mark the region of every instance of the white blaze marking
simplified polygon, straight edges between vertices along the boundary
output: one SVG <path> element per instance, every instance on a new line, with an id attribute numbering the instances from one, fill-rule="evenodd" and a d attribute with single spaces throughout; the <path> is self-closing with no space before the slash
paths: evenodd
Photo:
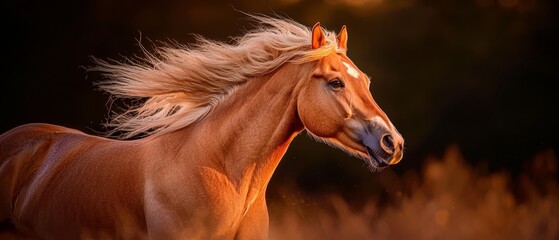
<path id="1" fill-rule="evenodd" d="M 359 74 L 359 72 L 349 64 L 345 62 L 342 62 L 347 69 L 347 73 L 351 76 L 355 78 L 358 78 Z"/>

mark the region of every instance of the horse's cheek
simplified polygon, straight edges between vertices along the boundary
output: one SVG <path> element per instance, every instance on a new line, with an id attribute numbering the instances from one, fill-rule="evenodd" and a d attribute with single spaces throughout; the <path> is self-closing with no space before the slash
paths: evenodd
<path id="1" fill-rule="evenodd" d="M 305 128 L 313 134 L 320 137 L 335 137 L 337 132 L 339 131 L 339 126 L 335 120 L 335 116 L 331 116 L 333 111 L 328 111 L 329 106 L 328 102 L 324 100 L 313 94 L 309 94 L 304 96 L 303 96 L 298 99 L 298 113 L 301 120 Z"/>

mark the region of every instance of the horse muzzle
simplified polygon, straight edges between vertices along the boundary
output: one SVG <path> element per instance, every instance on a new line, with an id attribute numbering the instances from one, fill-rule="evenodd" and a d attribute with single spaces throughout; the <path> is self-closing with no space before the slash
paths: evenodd
<path id="1" fill-rule="evenodd" d="M 403 151 L 404 141 L 401 135 L 396 131 L 391 131 L 383 127 L 374 126 L 369 128 L 368 134 L 365 135 L 362 140 L 367 150 L 369 157 L 368 162 L 372 169 L 376 171 L 379 171 L 391 165 L 397 164 L 403 158 Z"/>

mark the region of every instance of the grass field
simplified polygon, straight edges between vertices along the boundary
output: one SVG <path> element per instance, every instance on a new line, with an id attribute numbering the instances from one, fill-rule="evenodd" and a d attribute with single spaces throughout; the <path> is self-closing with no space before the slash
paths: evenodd
<path id="1" fill-rule="evenodd" d="M 506 172 L 485 172 L 467 164 L 456 147 L 450 147 L 441 159 L 428 159 L 420 171 L 411 170 L 401 176 L 395 174 L 387 173 L 383 182 L 401 185 L 387 187 L 386 196 L 368 199 L 361 204 L 350 204 L 348 200 L 335 193 L 320 197 L 297 195 L 275 200 L 269 202 L 271 227 L 270 239 L 460 239 L 559 239 L 559 189 L 557 181 L 557 159 L 553 150 L 542 152 L 526 162 L 521 173 L 514 177 Z M 293 189 L 288 191 L 298 192 Z"/>

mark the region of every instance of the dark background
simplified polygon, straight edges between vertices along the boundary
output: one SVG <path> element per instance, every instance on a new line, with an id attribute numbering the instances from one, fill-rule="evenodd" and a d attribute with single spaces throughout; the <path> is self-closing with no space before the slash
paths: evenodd
<path id="1" fill-rule="evenodd" d="M 228 41 L 230 36 L 239 36 L 253 24 L 235 9 L 252 13 L 276 14 L 289 17 L 310 27 L 319 20 L 325 28 L 337 31 L 346 23 L 349 31 L 349 55 L 359 67 L 373 78 L 371 89 L 373 96 L 406 139 L 406 153 L 402 162 L 392 169 L 391 173 L 402 174 L 408 169 L 418 169 L 427 156 L 438 156 L 450 145 L 458 146 L 467 161 L 488 171 L 507 171 L 514 174 L 522 170 L 523 163 L 537 153 L 550 148 L 557 152 L 559 129 L 557 87 L 559 62 L 558 8 L 556 1 L 528 0 L 475 0 L 453 1 L 439 0 L 425 1 L 403 0 L 335 0 L 313 1 L 303 0 L 247 1 L 112 1 L 108 0 L 56 2 L 52 1 L 19 1 L 2 1 L 1 13 L 2 63 L 0 90 L 1 132 L 27 122 L 45 122 L 71 127 L 93 134 L 104 129 L 100 126 L 107 116 L 107 95 L 95 89 L 92 84 L 100 79 L 99 74 L 86 72 L 82 67 L 91 65 L 91 55 L 103 59 L 121 59 L 141 52 L 137 45 L 137 38 L 149 46 L 149 40 L 158 41 L 176 40 L 182 43 L 193 43 L 193 33 L 213 39 Z M 350 197 L 381 190 L 374 184 L 373 174 L 367 171 L 364 163 L 328 146 L 312 141 L 306 136 L 299 136 L 293 143 L 273 178 L 270 188 L 291 184 L 305 192 L 339 191 Z"/>

